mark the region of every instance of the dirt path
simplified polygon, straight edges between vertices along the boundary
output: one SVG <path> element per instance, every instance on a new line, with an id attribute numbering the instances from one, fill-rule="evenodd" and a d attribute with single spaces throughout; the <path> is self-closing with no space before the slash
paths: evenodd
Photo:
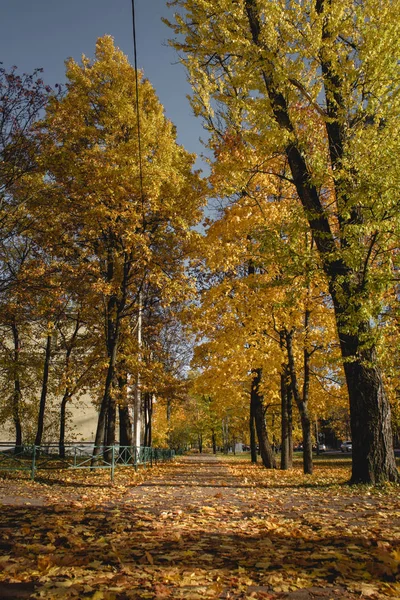
<path id="1" fill-rule="evenodd" d="M 190 455 L 179 459 L 178 468 L 176 464 L 169 465 L 163 473 L 149 479 L 141 485 L 129 491 L 129 501 L 157 514 L 167 511 L 179 510 L 188 511 L 210 506 L 228 508 L 246 504 L 252 494 L 253 488 L 249 483 L 245 483 L 231 472 L 227 462 L 222 462 L 212 455 Z"/>
<path id="2" fill-rule="evenodd" d="M 269 472 L 238 461 L 224 462 L 212 456 L 189 456 L 145 473 L 145 480 L 139 485 L 94 486 L 89 478 L 73 488 L 63 485 L 18 484 L 21 496 L 15 498 L 6 485 L 0 486 L 0 498 L 4 506 L 0 514 L 1 552 L 0 598 L 16 600 L 22 598 L 114 600 L 165 599 L 194 600 L 206 598 L 240 600 L 252 599 L 333 600 L 400 598 L 400 504 L 397 489 L 373 492 L 341 486 L 333 469 L 307 480 L 299 472 Z"/>

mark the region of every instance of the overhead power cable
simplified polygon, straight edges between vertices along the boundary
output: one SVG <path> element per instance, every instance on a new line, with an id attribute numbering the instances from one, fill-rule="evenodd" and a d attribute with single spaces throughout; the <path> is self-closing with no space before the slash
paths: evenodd
<path id="1" fill-rule="evenodd" d="M 135 1 L 132 0 L 132 21 L 133 37 L 134 59 L 135 78 L 136 96 L 136 113 L 138 136 L 138 156 L 139 168 L 140 190 L 141 197 L 142 203 L 144 202 L 143 179 L 142 153 L 141 144 L 141 126 L 139 104 L 139 94 L 138 71 L 137 51 L 136 34 L 135 6 Z"/>

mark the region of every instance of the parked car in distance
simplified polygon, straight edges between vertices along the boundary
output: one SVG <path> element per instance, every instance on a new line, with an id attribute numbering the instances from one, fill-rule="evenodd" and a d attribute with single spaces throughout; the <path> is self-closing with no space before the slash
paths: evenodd
<path id="1" fill-rule="evenodd" d="M 327 448 L 325 444 L 321 443 L 317 444 L 319 445 L 314 444 L 312 447 L 312 450 L 315 452 L 326 452 Z"/>
<path id="2" fill-rule="evenodd" d="M 344 441 L 341 445 L 341 447 L 340 448 L 343 453 L 346 452 L 351 452 L 352 450 L 352 441 Z"/>

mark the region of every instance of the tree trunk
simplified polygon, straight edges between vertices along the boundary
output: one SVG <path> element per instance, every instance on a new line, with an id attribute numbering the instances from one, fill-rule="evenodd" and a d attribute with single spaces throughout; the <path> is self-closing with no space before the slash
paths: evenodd
<path id="1" fill-rule="evenodd" d="M 292 468 L 293 464 L 293 397 L 290 382 L 287 381 L 287 413 L 288 423 L 289 457 L 289 467 Z"/>
<path id="2" fill-rule="evenodd" d="M 257 463 L 257 450 L 256 435 L 255 422 L 254 407 L 254 403 L 250 399 L 250 416 L 249 420 L 250 436 L 250 443 L 251 463 Z"/>
<path id="3" fill-rule="evenodd" d="M 290 463 L 290 442 L 289 425 L 288 402 L 288 392 L 287 369 L 285 365 L 284 368 L 283 373 L 281 373 L 281 467 L 280 465 L 281 470 L 286 470 L 292 467 Z"/>
<path id="4" fill-rule="evenodd" d="M 143 446 L 146 447 L 148 446 L 148 434 L 149 418 L 148 411 L 149 395 L 148 391 L 143 394 L 143 405 L 144 427 Z"/>
<path id="5" fill-rule="evenodd" d="M 119 405 L 119 438 L 120 446 L 124 447 L 128 447 L 132 446 L 132 421 L 128 405 Z"/>
<path id="6" fill-rule="evenodd" d="M 92 466 L 94 465 L 96 456 L 100 454 L 101 447 L 107 446 L 111 439 L 115 440 L 115 427 L 116 409 L 115 398 L 113 398 L 113 388 L 116 372 L 116 367 L 119 339 L 120 317 L 118 306 L 117 298 L 113 296 L 109 298 L 107 305 L 107 317 L 106 340 L 107 352 L 109 359 L 104 391 L 99 412 L 93 453 Z M 111 417 L 111 422 L 108 421 Z"/>
<path id="7" fill-rule="evenodd" d="M 66 420 L 66 409 L 68 401 L 71 399 L 72 395 L 67 387 L 64 393 L 61 403 L 60 410 L 60 419 L 59 442 L 59 454 L 60 458 L 65 458 L 65 442 Z"/>
<path id="8" fill-rule="evenodd" d="M 300 414 L 303 438 L 303 470 L 305 474 L 312 474 L 313 470 L 312 449 L 312 443 L 311 422 L 308 409 L 309 371 L 309 361 L 310 355 L 306 348 L 304 351 L 304 372 L 303 393 L 301 398 L 298 386 L 293 345 L 293 338 L 295 331 L 293 328 L 291 331 L 285 331 L 285 337 L 291 385 L 291 390 Z"/>
<path id="9" fill-rule="evenodd" d="M 148 428 L 148 446 L 151 447 L 152 445 L 152 434 L 153 428 L 152 430 L 153 418 L 153 404 L 155 400 L 155 395 L 151 392 L 150 399 L 149 409 Z"/>
<path id="10" fill-rule="evenodd" d="M 12 408 L 13 412 L 13 418 L 15 429 L 15 453 L 19 452 L 22 446 L 22 428 L 20 416 L 21 387 L 20 384 L 19 361 L 20 355 L 20 345 L 19 332 L 15 320 L 12 323 L 12 328 L 14 344 L 14 357 L 13 363 L 14 383 L 13 404 Z"/>
<path id="11" fill-rule="evenodd" d="M 35 446 L 40 446 L 42 442 L 43 433 L 44 427 L 44 419 L 48 388 L 48 381 L 52 347 L 52 335 L 48 333 L 47 338 L 45 356 L 42 384 L 42 388 L 40 401 L 38 418 L 37 431 L 35 441 Z"/>
<path id="12" fill-rule="evenodd" d="M 133 418 L 133 432 L 134 444 L 138 449 L 142 444 L 142 400 L 141 381 L 141 377 L 142 347 L 142 312 L 143 308 L 142 303 L 142 293 L 140 290 L 139 295 L 138 315 L 137 326 L 137 337 L 138 359 L 138 369 L 136 377 Z"/>
<path id="13" fill-rule="evenodd" d="M 108 433 L 108 419 L 110 411 L 110 407 L 112 394 L 112 384 L 115 376 L 116 356 L 117 350 L 116 344 L 111 356 L 110 356 L 104 391 L 99 413 L 94 446 L 93 453 L 93 458 L 101 453 L 101 448 L 107 445 Z"/>
<path id="14" fill-rule="evenodd" d="M 106 448 L 104 455 L 105 460 L 110 463 L 112 459 L 112 451 L 111 447 L 116 444 L 116 415 L 117 409 L 116 400 L 112 389 L 108 402 L 107 421 L 106 434 L 104 444 Z"/>
<path id="15" fill-rule="evenodd" d="M 152 421 L 153 399 L 153 394 L 148 392 L 144 393 L 144 438 L 143 445 L 146 447 L 150 447 L 152 442 Z"/>
<path id="16" fill-rule="evenodd" d="M 167 420 L 168 427 L 170 427 L 171 418 L 172 410 L 172 404 L 171 400 L 167 400 L 166 408 L 166 412 Z"/>
<path id="17" fill-rule="evenodd" d="M 269 440 L 265 422 L 263 402 L 263 398 L 260 392 L 260 386 L 262 375 L 262 368 L 253 370 L 253 376 L 251 392 L 251 401 L 253 405 L 253 413 L 255 418 L 255 422 L 260 451 L 261 457 L 264 467 L 269 468 L 276 468 L 275 457 Z"/>
<path id="18" fill-rule="evenodd" d="M 128 404 L 128 374 L 125 372 L 118 377 L 119 399 L 118 407 L 119 419 L 119 442 L 121 447 L 130 447 L 132 444 L 132 421 Z"/>
<path id="19" fill-rule="evenodd" d="M 255 384 L 256 376 L 253 379 L 252 384 L 250 402 L 250 419 L 249 423 L 250 429 L 250 442 L 251 462 L 255 464 L 257 461 L 257 454 L 256 431 L 256 422 L 255 407 L 256 401 L 253 397 L 253 385 Z M 255 266 L 254 261 L 250 259 L 248 263 L 248 275 L 255 275 Z M 246 239 L 251 243 L 251 237 L 249 234 Z M 260 444 L 259 447 L 260 450 Z"/>
<path id="20" fill-rule="evenodd" d="M 68 385 L 67 385 L 64 392 L 60 407 L 60 419 L 59 442 L 59 454 L 61 458 L 65 458 L 65 442 L 66 420 L 66 409 L 68 401 L 73 397 L 74 391 L 70 389 Z M 76 319 L 74 331 L 69 341 L 64 338 L 66 348 L 65 361 L 65 373 L 68 380 L 70 369 L 70 359 L 79 330 L 81 326 L 81 322 L 78 314 L 77 319 Z"/>
<path id="21" fill-rule="evenodd" d="M 357 339 L 342 334 L 341 339 L 342 353 L 354 359 L 344 363 L 344 367 L 350 400 L 350 418 L 352 437 L 352 483 L 368 483 L 377 484 L 386 481 L 398 482 L 399 476 L 396 465 L 392 438 L 390 405 L 385 392 L 380 369 L 376 366 L 377 362 L 375 348 L 359 350 L 359 359 L 355 360 L 354 344 L 359 343 Z"/>
<path id="22" fill-rule="evenodd" d="M 229 448 L 229 418 L 230 417 L 226 416 L 222 419 L 222 432 L 223 448 L 223 452 L 224 454 L 228 454 Z"/>
<path id="23" fill-rule="evenodd" d="M 203 438 L 201 433 L 198 434 L 198 439 L 199 453 L 201 454 L 203 451 Z"/>
<path id="24" fill-rule="evenodd" d="M 214 431 L 212 431 L 212 443 L 213 453 L 215 456 L 217 452 L 216 441 L 216 435 Z"/>

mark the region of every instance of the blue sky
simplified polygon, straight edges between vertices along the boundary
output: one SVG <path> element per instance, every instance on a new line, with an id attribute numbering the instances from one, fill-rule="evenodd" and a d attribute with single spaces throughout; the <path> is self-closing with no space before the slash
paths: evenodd
<path id="1" fill-rule="evenodd" d="M 105 34 L 113 35 L 116 44 L 129 58 L 133 65 L 133 49 L 131 0 L 0 0 L 0 59 L 6 68 L 15 65 L 23 72 L 32 72 L 35 67 L 44 68 L 43 79 L 50 85 L 65 82 L 65 59 L 71 57 L 79 61 L 82 54 L 93 58 L 96 39 Z M 178 58 L 174 50 L 166 45 L 172 32 L 161 21 L 162 16 L 172 17 L 172 9 L 167 9 L 166 0 L 135 0 L 138 65 L 153 85 L 169 119 L 177 126 L 178 140 L 188 151 L 200 154 L 204 149 L 198 138 L 207 138 L 200 121 L 193 116 L 186 95 L 191 92 L 183 66 L 178 63 Z M 198 166 L 203 166 L 200 160 Z"/>

